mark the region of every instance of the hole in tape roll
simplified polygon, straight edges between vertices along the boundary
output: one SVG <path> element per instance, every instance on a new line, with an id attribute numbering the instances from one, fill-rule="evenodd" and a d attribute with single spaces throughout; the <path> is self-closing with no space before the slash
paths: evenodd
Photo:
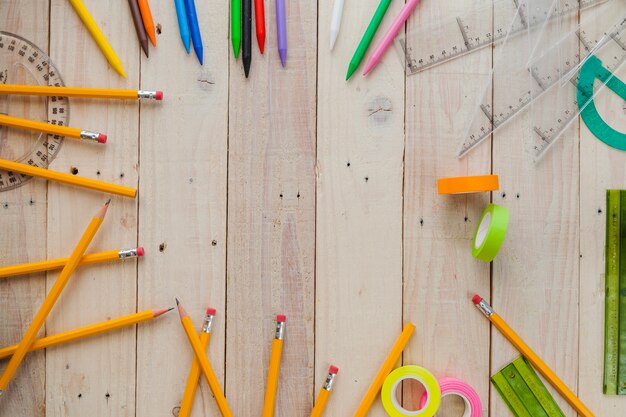
<path id="1" fill-rule="evenodd" d="M 481 247 L 485 240 L 488 232 L 491 221 L 491 213 L 487 212 L 480 223 L 478 231 L 476 235 L 475 244 L 476 248 Z"/>
<path id="2" fill-rule="evenodd" d="M 420 380 L 411 377 L 404 379 L 397 385 L 393 398 L 396 400 L 396 405 L 409 412 L 413 412 L 421 410 L 424 406 L 420 404 L 420 399 L 425 395 L 426 389 Z"/>

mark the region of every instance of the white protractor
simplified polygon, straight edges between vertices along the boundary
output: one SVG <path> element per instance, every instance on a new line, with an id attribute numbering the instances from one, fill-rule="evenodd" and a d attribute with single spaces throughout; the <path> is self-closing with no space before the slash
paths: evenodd
<path id="1" fill-rule="evenodd" d="M 48 86 L 64 86 L 61 75 L 46 53 L 29 41 L 11 33 L 0 31 L 0 84 L 24 84 Z M 46 168 L 59 152 L 64 138 L 56 135 L 12 129 L 0 125 L 0 158 L 21 162 L 37 167 Z M 69 122 L 69 100 L 65 97 L 46 97 L 7 95 L 0 95 L 0 113 L 12 116 L 67 126 Z M 5 171 L 0 171 L 0 192 L 13 189 L 22 185 L 32 177 Z"/>
<path id="2" fill-rule="evenodd" d="M 436 66 L 502 41 L 508 37 L 527 33 L 528 29 L 543 25 L 546 17 L 529 14 L 519 8 L 525 8 L 525 1 L 515 0 L 495 0 L 492 4 L 476 8 L 471 11 L 426 28 L 420 28 L 396 38 L 396 48 L 400 55 L 407 75 L 413 75 Z M 558 2 L 558 8 L 552 11 L 550 18 L 552 19 L 577 13 L 582 10 L 599 5 L 611 0 L 568 0 Z M 416 49 L 413 45 L 423 45 L 422 39 L 429 39 L 429 45 L 427 49 Z"/>

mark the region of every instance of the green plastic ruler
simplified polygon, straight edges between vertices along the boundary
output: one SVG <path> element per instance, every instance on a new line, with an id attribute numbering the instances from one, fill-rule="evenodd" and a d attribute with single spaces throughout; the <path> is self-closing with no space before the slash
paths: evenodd
<path id="1" fill-rule="evenodd" d="M 626 191 L 620 191 L 620 264 L 619 287 L 618 300 L 619 298 L 619 349 L 618 351 L 619 357 L 617 385 L 617 394 L 622 395 L 626 394 Z"/>
<path id="2" fill-rule="evenodd" d="M 517 417 L 564 417 L 563 413 L 532 367 L 525 359 L 520 357 L 504 368 L 491 378 L 493 384 L 496 389 L 513 414 Z"/>
<path id="3" fill-rule="evenodd" d="M 608 190 L 606 196 L 606 233 L 605 256 L 605 334 L 604 379 L 603 392 L 608 395 L 617 395 L 619 341 L 619 310 L 620 262 L 620 240 L 621 194 L 619 190 Z"/>

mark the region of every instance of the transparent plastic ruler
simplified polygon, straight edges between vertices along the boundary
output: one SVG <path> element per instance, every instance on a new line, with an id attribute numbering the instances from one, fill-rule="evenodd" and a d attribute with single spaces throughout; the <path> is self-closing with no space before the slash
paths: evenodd
<path id="1" fill-rule="evenodd" d="M 448 19 L 429 28 L 421 28 L 396 38 L 396 47 L 401 57 L 407 75 L 413 75 L 425 70 L 481 49 L 503 40 L 510 36 L 525 34 L 527 30 L 542 25 L 545 20 L 546 16 L 524 10 L 526 2 L 518 0 L 495 0 L 492 4 L 474 9 L 465 14 Z M 614 0 L 569 0 L 559 2 L 559 7 L 551 12 L 550 19 L 577 13 L 581 10 Z M 419 39 L 429 39 L 429 45 L 427 49 L 419 49 L 413 46 L 419 44 Z"/>

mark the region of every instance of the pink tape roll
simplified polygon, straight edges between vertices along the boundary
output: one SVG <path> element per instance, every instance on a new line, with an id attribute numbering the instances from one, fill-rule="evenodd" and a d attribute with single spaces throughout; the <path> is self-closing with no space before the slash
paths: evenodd
<path id="1" fill-rule="evenodd" d="M 440 385 L 442 398 L 447 395 L 456 395 L 462 398 L 465 404 L 465 411 L 462 417 L 481 417 L 482 413 L 482 404 L 480 398 L 474 389 L 463 381 L 457 379 L 444 377 L 438 380 Z M 426 392 L 423 393 L 420 403 L 420 409 L 426 404 L 427 399 Z"/>

